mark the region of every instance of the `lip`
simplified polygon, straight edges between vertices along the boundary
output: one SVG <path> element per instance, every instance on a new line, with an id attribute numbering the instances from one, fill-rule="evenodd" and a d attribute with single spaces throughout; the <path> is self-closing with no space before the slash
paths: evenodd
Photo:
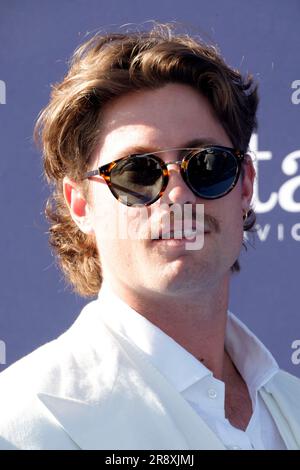
<path id="1" fill-rule="evenodd" d="M 175 234 L 171 232 L 170 233 L 170 237 L 168 238 L 163 238 L 153 239 L 152 241 L 154 242 L 160 246 L 169 249 L 176 249 L 180 248 L 185 247 L 186 244 L 191 244 L 196 242 L 197 236 L 198 236 L 202 235 L 199 231 L 195 233 L 193 237 L 189 237 L 187 238 L 183 236 L 180 238 L 175 238 L 171 236 Z M 205 230 L 204 235 L 208 235 L 210 232 Z"/>
<path id="2" fill-rule="evenodd" d="M 156 239 L 152 245 L 153 249 L 158 253 L 158 255 L 169 260 L 173 260 L 183 256 L 188 256 L 189 259 L 195 252 L 194 250 L 200 249 L 204 245 L 200 243 L 201 247 L 196 249 L 197 243 L 197 237 L 191 239 L 181 238 L 183 239 Z M 208 232 L 205 236 L 209 236 Z"/>
<path id="3" fill-rule="evenodd" d="M 169 230 L 165 232 L 161 231 L 159 235 L 158 241 L 179 240 L 177 241 L 183 240 L 187 241 L 195 239 L 199 235 L 203 234 L 203 230 L 197 230 L 196 227 L 192 227 L 191 229 L 187 229 L 174 231 L 175 230 Z M 204 230 L 204 234 L 206 234 L 210 232 L 205 226 Z"/>
<path id="4" fill-rule="evenodd" d="M 170 247 L 179 247 L 185 245 L 186 243 L 190 243 L 194 241 L 196 239 L 188 239 L 184 238 L 178 239 L 171 238 L 169 239 L 159 239 L 155 240 L 155 242 L 161 244 L 159 245 L 164 245 Z"/>

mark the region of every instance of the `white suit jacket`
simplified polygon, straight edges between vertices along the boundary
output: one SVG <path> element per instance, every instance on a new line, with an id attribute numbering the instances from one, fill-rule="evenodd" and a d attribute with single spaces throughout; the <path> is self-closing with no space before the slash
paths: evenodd
<path id="1" fill-rule="evenodd" d="M 201 418 L 140 350 L 127 341 L 125 337 L 109 328 L 104 322 L 93 301 L 87 305 L 71 328 L 57 339 L 43 346 L 10 367 L 0 374 L 0 449 L 149 449 L 153 450 L 174 449 L 226 449 L 222 443 Z M 275 421 L 288 449 L 300 449 L 300 380 L 281 370 L 262 390 L 261 394 Z"/>

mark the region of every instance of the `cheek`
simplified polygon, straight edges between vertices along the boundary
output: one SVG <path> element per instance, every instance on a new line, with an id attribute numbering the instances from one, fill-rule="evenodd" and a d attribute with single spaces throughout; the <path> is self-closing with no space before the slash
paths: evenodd
<path id="1" fill-rule="evenodd" d="M 92 221 L 96 239 L 99 252 L 101 257 L 103 257 L 106 251 L 111 252 L 112 248 L 117 236 L 118 231 L 117 224 L 118 218 L 116 208 L 118 202 L 110 193 L 108 188 L 105 183 L 94 183 L 92 198 Z"/>
<path id="2" fill-rule="evenodd" d="M 225 239 L 229 246 L 233 244 L 238 244 L 242 243 L 243 235 L 242 201 L 241 185 L 238 183 L 234 190 L 227 195 L 223 198 L 221 198 L 217 201 L 216 212 L 214 212 L 218 221 L 220 225 L 220 234 L 223 241 Z"/>
<path id="3" fill-rule="evenodd" d="M 97 189 L 94 193 L 93 198 L 93 225 L 96 237 L 97 245 L 102 263 L 113 265 L 128 265 L 134 259 L 134 255 L 138 245 L 137 239 L 143 226 L 143 215 L 137 209 L 127 206 L 117 201 L 109 192 L 108 188 Z"/>
<path id="4" fill-rule="evenodd" d="M 230 246 L 238 255 L 243 239 L 243 226 L 242 211 L 240 202 L 235 201 L 235 202 L 225 209 L 222 218 L 221 233 L 223 232 L 223 238 L 229 250 Z"/>

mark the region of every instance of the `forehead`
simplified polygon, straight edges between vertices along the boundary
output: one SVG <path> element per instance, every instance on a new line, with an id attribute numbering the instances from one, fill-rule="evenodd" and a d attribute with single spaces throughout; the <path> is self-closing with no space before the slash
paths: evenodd
<path id="1" fill-rule="evenodd" d="M 143 90 L 131 93 L 117 99 L 105 107 L 102 118 L 101 135 L 97 151 L 97 160 L 103 164 L 132 152 L 134 148 L 150 151 L 186 146 L 187 142 L 204 140 L 230 146 L 230 141 L 217 118 L 207 98 L 188 85 L 176 84 L 168 84 L 163 87 L 153 90 Z"/>

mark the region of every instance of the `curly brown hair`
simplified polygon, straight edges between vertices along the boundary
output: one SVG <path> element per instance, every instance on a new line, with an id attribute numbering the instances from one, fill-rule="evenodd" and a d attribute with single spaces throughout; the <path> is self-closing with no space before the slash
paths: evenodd
<path id="1" fill-rule="evenodd" d="M 51 98 L 48 105 L 40 114 L 35 127 L 35 138 L 42 146 L 45 176 L 52 187 L 52 193 L 47 202 L 46 214 L 50 223 L 49 238 L 65 276 L 76 292 L 85 297 L 98 295 L 102 280 L 100 259 L 94 237 L 83 233 L 73 221 L 63 195 L 63 178 L 67 175 L 79 182 L 89 165 L 89 161 L 98 143 L 101 126 L 101 116 L 104 106 L 112 100 L 125 94 L 140 89 L 155 89 L 171 82 L 188 84 L 206 96 L 236 149 L 247 151 L 251 135 L 256 126 L 256 112 L 258 103 L 257 86 L 250 75 L 244 77 L 225 63 L 216 47 L 203 42 L 186 34 L 177 34 L 173 25 L 155 24 L 150 31 L 122 33 L 97 34 L 77 49 L 72 57 L 68 73 L 62 81 L 52 86 Z M 244 230 L 251 230 L 255 222 L 255 212 L 251 210 L 244 223 Z M 232 271 L 240 271 L 238 259 L 232 267 Z"/>

